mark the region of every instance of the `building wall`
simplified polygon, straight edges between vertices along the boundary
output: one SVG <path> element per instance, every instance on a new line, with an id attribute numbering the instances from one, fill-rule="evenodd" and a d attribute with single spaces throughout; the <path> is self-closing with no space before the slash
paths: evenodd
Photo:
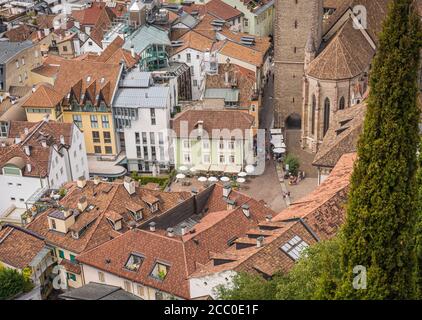
<path id="1" fill-rule="evenodd" d="M 185 63 L 191 68 L 192 92 L 192 100 L 200 100 L 203 95 L 205 87 L 205 74 L 204 57 L 204 53 L 190 48 L 188 48 L 172 56 L 171 59 L 173 61 Z M 191 59 L 188 61 L 188 54 L 190 54 Z"/>
<path id="2" fill-rule="evenodd" d="M 188 166 L 194 166 L 204 164 L 224 166 L 225 165 L 233 165 L 242 166 L 246 164 L 246 160 L 244 154 L 248 147 L 252 142 L 248 140 L 241 142 L 235 142 L 235 149 L 233 150 L 228 147 L 229 140 L 223 140 L 225 149 L 220 149 L 219 146 L 220 141 L 216 139 L 210 139 L 210 149 L 203 149 L 203 141 L 205 138 L 199 141 L 195 139 L 190 139 L 190 148 L 185 148 L 184 143 L 185 139 L 178 138 L 174 140 L 175 154 L 175 160 L 176 168 L 183 165 Z M 190 154 L 190 162 L 185 162 L 185 154 Z M 220 155 L 224 155 L 225 159 L 225 163 L 220 163 Z M 230 156 L 235 155 L 235 163 L 230 163 Z M 205 162 L 204 155 L 209 155 L 209 163 Z M 209 133 L 210 136 L 213 133 Z"/>
<path id="3" fill-rule="evenodd" d="M 232 283 L 232 280 L 237 273 L 237 272 L 230 270 L 225 271 L 200 277 L 190 278 L 189 280 L 191 299 L 197 298 L 199 297 L 210 296 L 214 299 L 219 299 L 215 288 L 221 285 L 230 287 Z"/>
<path id="4" fill-rule="evenodd" d="M 0 178 L 0 188 L 1 192 L 0 201 L 0 214 L 12 206 L 25 209 L 26 207 L 25 202 L 39 189 L 44 187 L 48 185 L 47 179 L 42 179 L 34 177 L 17 176 L 9 175 L 5 175 L 1 171 Z M 15 197 L 15 200 L 10 199 Z"/>
<path id="5" fill-rule="evenodd" d="M 103 283 L 109 285 L 120 287 L 125 290 L 140 297 L 145 300 L 156 300 L 156 293 L 160 291 L 157 289 L 143 285 L 107 272 L 102 271 L 94 267 L 84 264 L 82 266 L 83 271 L 84 283 L 87 284 L 91 282 Z M 164 300 L 174 299 L 175 297 L 170 294 L 163 292 Z M 101 282 L 98 273 L 101 272 L 104 274 L 104 282 Z M 126 281 L 130 284 L 130 288 L 126 288 L 125 281 Z M 139 285 L 142 288 L 139 292 L 138 289 Z"/>
<path id="6" fill-rule="evenodd" d="M 275 99 L 275 127 L 284 127 L 288 116 L 295 113 L 301 116 L 303 100 L 302 99 L 304 68 L 305 50 L 305 46 L 312 30 L 314 30 L 315 20 L 315 1 L 320 1 L 322 0 L 304 1 L 279 0 L 275 2 L 276 14 L 276 19 L 274 35 L 274 43 L 275 53 L 274 57 L 275 67 L 275 79 L 274 83 Z M 295 28 L 295 22 L 297 22 L 297 28 Z"/>
<path id="7" fill-rule="evenodd" d="M 3 83 L 1 91 L 8 91 L 11 86 L 30 86 L 34 84 L 31 80 L 30 75 L 32 69 L 39 67 L 42 63 L 42 57 L 39 44 L 33 46 L 22 51 L 8 61 L 5 65 L 1 65 L 3 68 Z"/>
<path id="8" fill-rule="evenodd" d="M 357 104 L 357 101 L 354 101 L 352 92 L 355 84 L 359 83 L 363 75 L 350 79 L 335 81 L 320 80 L 309 77 L 306 78 L 304 94 L 304 101 L 302 113 L 303 117 L 302 128 L 302 143 L 303 147 L 308 149 L 313 152 L 317 152 L 320 144 L 321 144 L 324 137 L 324 117 L 325 111 L 324 104 L 326 99 L 328 98 L 330 102 L 330 109 L 329 122 L 332 123 L 334 115 L 339 109 L 339 104 L 342 97 L 345 99 L 345 109 Z M 314 132 L 312 132 L 312 107 L 313 95 L 316 99 L 316 106 L 314 122 Z"/>
<path id="9" fill-rule="evenodd" d="M 73 116 L 76 115 L 80 115 L 82 119 L 82 126 L 80 128 L 84 135 L 86 150 L 87 154 L 95 154 L 109 156 L 118 154 L 118 150 L 116 140 L 113 117 L 111 112 L 102 112 L 104 113 L 96 112 L 80 112 L 64 111 L 63 120 L 66 123 L 74 123 Z M 100 136 L 100 142 L 94 144 L 92 134 L 93 130 L 99 132 Z M 91 115 L 97 117 L 98 124 L 98 128 L 91 128 Z M 102 115 L 108 116 L 109 128 L 103 128 L 102 123 Z M 103 132 L 110 132 L 111 139 L 111 143 L 105 143 Z M 101 147 L 101 152 L 97 153 L 96 154 L 94 146 L 98 146 Z M 105 153 L 105 147 L 111 147 L 111 153 Z"/>
<path id="10" fill-rule="evenodd" d="M 170 97 L 168 97 L 167 108 L 163 109 L 158 108 L 154 108 L 155 111 L 156 125 L 151 124 L 150 108 L 138 108 L 138 120 L 132 120 L 131 128 L 124 129 L 124 133 L 126 149 L 126 156 L 130 163 L 129 166 L 129 171 L 141 171 L 137 164 L 138 161 L 152 161 L 151 154 L 152 156 L 151 146 L 156 146 L 156 160 L 167 166 L 172 162 L 171 151 L 170 153 L 169 146 L 168 130 L 170 127 Z M 163 134 L 164 143 L 161 145 L 159 143 L 159 133 Z M 144 132 L 146 133 L 147 141 L 146 145 L 143 143 L 142 134 Z M 141 147 L 142 158 L 138 157 L 137 151 L 137 147 Z M 154 133 L 155 141 L 154 145 L 151 143 L 151 132 Z M 160 151 L 160 146 L 164 148 L 164 158 L 161 158 Z M 140 141 L 139 145 L 136 141 L 136 133 L 139 133 Z M 144 150 L 145 145 L 148 149 L 148 157 L 145 157 Z"/>
<path id="11" fill-rule="evenodd" d="M 74 181 L 83 176 L 87 179 L 89 179 L 89 171 L 85 143 L 84 139 L 84 135 L 75 124 L 73 128 L 73 133 L 72 144 L 69 149 L 70 150 L 65 151 L 65 157 L 68 164 L 67 166 L 68 176 L 70 177 L 70 181 Z"/>
<path id="12" fill-rule="evenodd" d="M 62 283 L 64 282 L 67 283 L 68 287 L 72 288 L 76 288 L 80 287 L 84 284 L 82 272 L 81 274 L 74 274 L 75 276 L 75 280 L 73 280 L 67 276 L 67 272 L 63 269 L 60 274 Z M 72 256 L 77 257 L 77 254 L 68 250 L 64 249 L 63 248 L 54 246 L 54 252 L 57 259 L 58 265 L 63 260 L 60 256 L 59 252 L 62 251 L 64 255 L 64 259 L 71 261 L 72 261 L 71 255 Z"/>
<path id="13" fill-rule="evenodd" d="M 94 53 L 99 54 L 104 50 L 97 44 L 92 39 L 88 39 L 86 42 L 81 45 L 80 52 L 81 54 L 88 53 Z"/>
<path id="14" fill-rule="evenodd" d="M 267 36 L 273 33 L 274 14 L 274 5 L 271 6 L 259 15 L 259 16 L 251 12 L 242 0 L 222 0 L 226 3 L 234 7 L 240 11 L 244 14 L 243 21 L 243 32 L 248 33 L 252 35 L 263 36 Z M 245 19 L 249 20 L 248 21 L 248 25 L 245 24 Z M 195 2 L 201 2 L 200 0 Z M 278 0 L 274 1 L 277 2 Z"/>

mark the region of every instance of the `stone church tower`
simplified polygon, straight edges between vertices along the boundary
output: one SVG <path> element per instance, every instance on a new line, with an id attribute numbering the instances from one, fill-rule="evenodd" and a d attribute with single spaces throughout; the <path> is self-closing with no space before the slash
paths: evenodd
<path id="1" fill-rule="evenodd" d="M 284 128 L 288 124 L 298 126 L 300 122 L 303 122 L 302 115 L 304 80 L 304 74 L 305 62 L 308 63 L 316 56 L 316 50 L 320 47 L 322 36 L 323 8 L 323 0 L 275 0 L 276 14 L 276 19 L 274 36 L 275 52 L 274 63 L 275 61 L 274 96 L 275 118 L 275 127 L 280 128 Z"/>

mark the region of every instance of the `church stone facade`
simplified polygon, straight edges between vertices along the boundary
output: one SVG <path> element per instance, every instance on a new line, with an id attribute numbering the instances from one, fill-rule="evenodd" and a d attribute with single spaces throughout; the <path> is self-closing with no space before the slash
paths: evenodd
<path id="1" fill-rule="evenodd" d="M 275 127 L 288 129 L 294 127 L 300 128 L 302 132 L 301 147 L 315 154 L 325 135 L 336 112 L 360 104 L 367 94 L 369 73 L 372 59 L 376 51 L 378 33 L 381 29 L 383 19 L 386 15 L 389 0 L 344 0 L 328 18 L 324 13 L 323 0 L 278 0 L 276 7 L 277 15 L 275 37 Z"/>

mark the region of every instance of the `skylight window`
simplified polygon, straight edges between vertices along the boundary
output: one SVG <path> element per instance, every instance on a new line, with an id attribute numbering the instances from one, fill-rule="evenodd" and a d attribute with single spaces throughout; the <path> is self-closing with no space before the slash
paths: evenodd
<path id="1" fill-rule="evenodd" d="M 164 281 L 167 275 L 170 267 L 162 263 L 157 262 L 154 267 L 151 273 L 151 276 L 156 279 L 159 280 Z"/>
<path id="2" fill-rule="evenodd" d="M 282 246 L 281 249 L 287 254 L 294 260 L 297 261 L 300 257 L 304 249 L 305 249 L 310 246 L 303 240 L 298 236 L 296 236 Z"/>
<path id="3" fill-rule="evenodd" d="M 128 259 L 125 265 L 125 268 L 131 271 L 138 271 L 143 261 L 144 260 L 142 256 L 134 254 L 131 254 Z"/>

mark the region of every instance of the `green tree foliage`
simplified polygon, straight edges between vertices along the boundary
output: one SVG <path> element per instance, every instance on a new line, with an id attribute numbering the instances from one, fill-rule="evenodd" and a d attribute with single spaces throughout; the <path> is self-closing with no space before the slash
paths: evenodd
<path id="1" fill-rule="evenodd" d="M 421 47 L 421 35 L 420 22 L 411 0 L 396 0 L 391 2 L 388 16 L 385 20 L 371 74 L 370 85 L 371 89 L 363 133 L 358 144 L 358 160 L 352 177 L 346 223 L 342 233 L 342 267 L 343 277 L 336 297 L 342 299 L 407 299 L 415 297 L 415 280 L 414 276 L 416 267 L 415 240 L 415 228 L 417 205 L 416 171 L 417 165 L 416 153 L 418 144 L 418 128 L 419 110 L 417 106 L 417 72 L 419 64 L 419 51 Z M 361 265 L 367 268 L 367 290 L 357 290 L 353 288 L 353 267 Z"/>
<path id="2" fill-rule="evenodd" d="M 291 154 L 288 154 L 285 160 L 285 164 L 288 165 L 289 171 L 291 173 L 294 175 L 296 175 L 298 174 L 298 170 L 300 166 L 299 159 Z"/>
<path id="3" fill-rule="evenodd" d="M 277 299 L 284 300 L 324 300 L 333 298 L 339 281 L 341 279 L 340 264 L 340 243 L 338 237 L 328 241 L 323 241 L 309 248 L 306 252 L 306 256 L 300 259 L 291 271 L 285 275 L 277 279 Z"/>
<path id="4" fill-rule="evenodd" d="M 30 291 L 32 288 L 32 284 L 28 278 L 18 271 L 14 269 L 6 268 L 0 265 L 0 300 L 4 300 L 9 299 L 20 293 Z"/>
<path id="5" fill-rule="evenodd" d="M 274 300 L 276 296 L 277 280 L 271 280 L 267 281 L 260 276 L 243 272 L 239 272 L 233 279 L 233 286 L 220 286 L 216 288 L 219 299 L 226 300 Z"/>
<path id="6" fill-rule="evenodd" d="M 239 273 L 233 280 L 233 287 L 225 286 L 219 287 L 217 291 L 219 298 L 226 300 L 247 300 L 251 299 L 262 300 L 272 300 L 276 299 L 285 300 L 312 300 L 329 299 L 333 298 L 337 284 L 341 277 L 340 270 L 340 245 L 338 239 L 336 238 L 332 240 L 321 242 L 307 249 L 307 251 L 290 272 L 284 275 L 277 275 L 271 280 L 266 281 L 261 276 L 244 273 Z"/>
<path id="7" fill-rule="evenodd" d="M 422 140 L 419 147 L 418 164 L 417 178 L 418 192 L 418 220 L 416 226 L 416 241 L 417 263 L 418 269 L 416 270 L 417 276 L 417 295 L 419 299 L 422 299 L 422 154 L 421 150 L 422 146 Z"/>

